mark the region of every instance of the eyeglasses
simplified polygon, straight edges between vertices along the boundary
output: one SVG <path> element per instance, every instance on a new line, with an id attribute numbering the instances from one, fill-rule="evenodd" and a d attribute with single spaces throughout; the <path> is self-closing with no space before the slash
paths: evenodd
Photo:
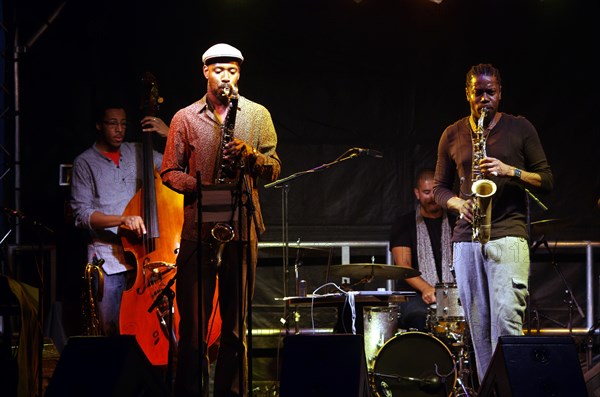
<path id="1" fill-rule="evenodd" d="M 111 128 L 115 128 L 120 125 L 122 128 L 126 128 L 127 126 L 127 122 L 125 121 L 120 122 L 116 120 L 110 120 L 108 121 L 104 120 L 103 123 Z"/>

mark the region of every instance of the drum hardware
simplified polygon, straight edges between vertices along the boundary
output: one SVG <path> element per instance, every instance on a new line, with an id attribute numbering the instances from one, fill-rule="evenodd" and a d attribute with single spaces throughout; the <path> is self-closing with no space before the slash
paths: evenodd
<path id="1" fill-rule="evenodd" d="M 429 333 L 444 343 L 451 353 L 454 360 L 457 378 L 452 391 L 452 397 L 475 397 L 476 376 L 471 368 L 475 368 L 471 359 L 472 355 L 468 326 L 466 322 L 460 301 L 456 284 L 452 283 L 438 283 L 436 287 L 436 303 L 429 306 L 427 316 L 426 323 Z"/>
<path id="2" fill-rule="evenodd" d="M 464 311 L 461 304 L 456 283 L 438 283 L 436 286 L 436 297 L 437 315 L 438 319 L 449 320 L 457 320 L 464 319 Z"/>
<path id="3" fill-rule="evenodd" d="M 471 359 L 473 354 L 466 345 L 461 347 L 455 352 L 454 357 L 457 364 L 457 381 L 454 388 L 453 397 L 475 397 L 478 383 L 475 372 L 471 369 L 476 367 Z"/>
<path id="4" fill-rule="evenodd" d="M 471 352 L 469 349 L 470 343 L 464 342 L 460 348 L 454 355 L 455 360 L 457 364 L 457 381 L 454 390 L 453 397 L 476 397 L 475 387 L 475 382 L 476 374 L 470 369 L 476 367 L 472 365 Z M 466 335 L 464 339 L 469 339 Z"/>
<path id="5" fill-rule="evenodd" d="M 381 379 L 388 379 L 394 380 L 397 382 L 401 382 L 403 381 L 416 383 L 419 387 L 421 389 L 426 392 L 434 392 L 441 389 L 442 386 L 445 382 L 445 377 L 441 377 L 438 375 L 432 375 L 425 378 L 408 377 L 388 374 L 374 373 L 374 377 Z M 384 389 L 384 397 L 394 397 L 389 387 L 388 383 L 382 380 L 380 383 L 383 391 Z"/>

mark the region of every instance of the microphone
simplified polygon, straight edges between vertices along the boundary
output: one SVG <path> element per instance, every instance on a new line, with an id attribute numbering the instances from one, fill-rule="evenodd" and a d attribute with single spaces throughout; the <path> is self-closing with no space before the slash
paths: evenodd
<path id="1" fill-rule="evenodd" d="M 101 258 L 94 257 L 92 261 L 93 263 L 93 265 L 100 267 L 105 263 L 105 259 Z"/>
<path id="2" fill-rule="evenodd" d="M 440 377 L 439 377 L 435 375 L 431 375 L 431 376 L 426 377 L 419 380 L 420 383 L 419 388 L 422 390 L 429 392 L 434 392 L 440 389 L 443 384 L 442 383 Z"/>
<path id="3" fill-rule="evenodd" d="M 382 152 L 371 149 L 365 148 L 353 148 L 352 150 L 356 152 L 359 156 L 367 156 L 377 158 L 383 158 L 383 154 Z"/>

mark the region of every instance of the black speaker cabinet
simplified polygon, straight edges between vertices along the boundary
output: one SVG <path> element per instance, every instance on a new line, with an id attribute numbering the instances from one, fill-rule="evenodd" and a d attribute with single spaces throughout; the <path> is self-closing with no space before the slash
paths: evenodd
<path id="1" fill-rule="evenodd" d="M 581 368 L 575 343 L 571 336 L 504 336 L 499 338 L 499 342 L 493 356 L 478 393 L 478 397 L 486 397 L 490 396 L 499 397 L 587 397 L 587 392 Z"/>
<path id="2" fill-rule="evenodd" d="M 163 397 L 171 396 L 163 377 L 151 364 L 139 346 L 134 335 L 123 335 L 114 337 L 92 336 L 76 336 L 69 339 L 62 353 L 46 390 L 45 397 L 81 396 L 96 397 L 116 396 L 123 397 Z"/>
<path id="3" fill-rule="evenodd" d="M 280 386 L 281 397 L 333 396 L 356 397 L 369 397 L 369 386 L 364 348 L 363 335 L 343 334 L 334 334 L 302 335 L 288 335 L 284 340 Z"/>

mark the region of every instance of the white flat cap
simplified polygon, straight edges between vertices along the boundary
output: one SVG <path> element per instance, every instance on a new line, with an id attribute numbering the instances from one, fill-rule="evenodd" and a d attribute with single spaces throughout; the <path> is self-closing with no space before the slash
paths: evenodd
<path id="1" fill-rule="evenodd" d="M 241 63 L 244 59 L 241 52 L 233 46 L 224 43 L 220 43 L 212 46 L 203 54 L 202 59 L 203 63 L 206 64 L 213 63 L 216 58 L 231 58 L 237 60 Z M 213 62 L 210 61 L 213 60 Z"/>

